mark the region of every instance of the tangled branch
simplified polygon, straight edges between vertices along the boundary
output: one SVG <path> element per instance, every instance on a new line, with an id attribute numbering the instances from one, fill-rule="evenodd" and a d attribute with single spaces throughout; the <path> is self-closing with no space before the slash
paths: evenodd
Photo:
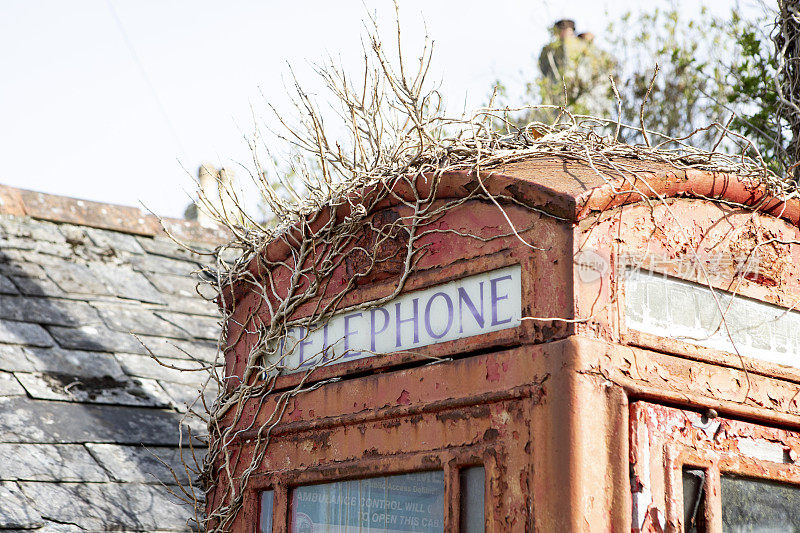
<path id="1" fill-rule="evenodd" d="M 295 105 L 300 114 L 298 125 L 275 113 L 284 130 L 280 137 L 297 151 L 289 178 L 271 179 L 258 156 L 258 138 L 253 140 L 254 168 L 252 175 L 273 218 L 268 225 L 247 216 L 236 193 L 225 192 L 242 213 L 232 216 L 207 197 L 201 203 L 234 235 L 231 243 L 217 250 L 216 268 L 207 272 L 226 313 L 220 347 L 249 346 L 243 373 L 237 377 L 223 375 L 221 360 L 210 366 L 210 379 L 221 392 L 214 403 L 194 410 L 208 423 L 210 449 L 200 465 L 202 490 L 184 486 L 182 496 L 195 506 L 197 524 L 209 532 L 228 532 L 242 505 L 246 485 L 267 456 L 272 431 L 281 421 L 292 398 L 330 382 L 315 380 L 318 370 L 341 359 L 323 351 L 313 355 L 302 366 L 287 364 L 287 356 L 313 327 L 342 311 L 342 304 L 362 278 L 391 264 L 397 279 L 393 292 L 381 299 L 344 310 L 355 310 L 388 302 L 403 291 L 406 282 L 427 250 L 423 239 L 446 212 L 473 199 L 492 203 L 501 210 L 512 199 L 493 196 L 484 186 L 461 198 L 442 203 L 435 193 L 445 172 L 466 171 L 479 176 L 499 166 L 534 156 L 554 156 L 585 163 L 617 190 L 619 184 L 599 168 L 613 168 L 615 175 L 634 175 L 620 159 L 661 162 L 679 169 L 691 168 L 733 173 L 784 199 L 796 195 L 764 162 L 755 145 L 718 122 L 676 139 L 616 119 L 578 115 L 561 106 L 534 106 L 557 112 L 552 123 L 532 122 L 519 128 L 506 119 L 510 113 L 524 108 L 485 108 L 468 117 L 448 117 L 439 94 L 426 83 L 433 47 L 427 39 L 413 71 L 403 64 L 398 23 L 396 59 L 391 57 L 378 38 L 374 20 L 368 38 L 363 79 L 355 81 L 334 64 L 317 70 L 334 100 L 336 116 L 347 132 L 347 141 L 336 140 L 315 99 L 295 82 Z M 736 154 L 694 149 L 692 136 L 712 132 L 740 150 Z M 331 275 L 353 256 L 359 256 L 361 266 L 342 287 L 330 288 Z M 402 205 L 402 214 L 395 219 L 378 221 L 368 217 L 387 198 Z M 256 303 L 243 321 L 236 305 L 243 286 Z M 276 377 L 294 371 L 303 377 L 290 390 L 276 390 Z M 253 452 L 244 466 L 234 444 L 246 433 Z M 264 420 L 252 415 L 273 392 L 277 398 L 274 409 Z M 289 252 L 284 259 L 271 259 L 263 252 L 269 243 L 281 243 Z M 634 145 L 617 143 L 620 130 L 637 132 L 645 143 Z M 382 251 L 388 242 L 401 243 L 403 252 L 389 255 Z M 529 243 L 511 223 L 511 233 L 537 252 L 540 248 Z M 645 200 L 651 191 L 638 190 L 633 180 L 627 184 Z M 581 319 L 525 317 L 529 320 L 577 321 Z M 371 243 L 358 239 L 367 230 L 376 236 Z M 410 197 L 395 194 L 398 186 L 410 192 Z M 206 501 L 214 493 L 216 500 L 207 508 Z"/>

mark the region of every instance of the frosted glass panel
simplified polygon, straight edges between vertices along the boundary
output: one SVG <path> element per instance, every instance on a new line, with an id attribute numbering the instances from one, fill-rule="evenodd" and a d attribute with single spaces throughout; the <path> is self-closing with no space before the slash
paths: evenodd
<path id="1" fill-rule="evenodd" d="M 467 468 L 461 471 L 460 517 L 461 529 L 461 533 L 483 533 L 485 520 L 484 515 L 485 477 L 485 468 L 481 466 L 479 467 Z"/>
<path id="2" fill-rule="evenodd" d="M 635 270 L 627 270 L 625 276 L 625 310 L 627 326 L 631 329 L 664 337 L 668 337 L 724 351 L 735 352 L 731 339 L 743 356 L 800 368 L 800 312 L 718 290 L 713 293 L 707 286 L 657 274 Z M 724 312 L 725 324 L 721 323 Z"/>
<path id="3" fill-rule="evenodd" d="M 271 533 L 272 531 L 273 510 L 274 492 L 271 490 L 261 492 L 260 505 L 259 528 L 259 533 Z"/>
<path id="4" fill-rule="evenodd" d="M 723 532 L 728 533 L 800 533 L 800 487 L 796 486 L 768 481 L 727 476 L 723 476 L 721 480 L 722 498 L 722 510 Z"/>
<path id="5" fill-rule="evenodd" d="M 348 481 L 299 487 L 292 491 L 291 506 L 291 532 L 297 533 L 444 533 L 444 472 L 436 471 Z"/>

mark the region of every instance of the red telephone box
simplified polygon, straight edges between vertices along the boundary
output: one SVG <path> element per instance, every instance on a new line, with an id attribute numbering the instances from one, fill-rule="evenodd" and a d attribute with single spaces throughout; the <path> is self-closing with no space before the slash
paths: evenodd
<path id="1" fill-rule="evenodd" d="M 224 517 L 232 531 L 504 532 L 509 531 L 718 531 L 752 527 L 800 527 L 800 511 L 784 502 L 800 502 L 800 398 L 800 312 L 799 202 L 782 202 L 767 195 L 763 188 L 734 176 L 630 160 L 608 167 L 559 158 L 521 160 L 483 173 L 453 172 L 392 183 L 378 202 L 368 203 L 378 190 L 359 191 L 359 202 L 313 214 L 267 246 L 222 298 L 228 312 L 226 361 L 229 392 L 246 385 L 258 393 L 234 402 L 214 432 L 219 449 L 208 506 L 210 516 Z M 338 251 L 325 279 L 295 275 L 299 268 L 329 256 L 319 232 L 333 232 L 345 226 L 353 237 Z M 317 295 L 286 311 L 294 287 L 317 283 Z M 281 319 L 286 325 L 281 341 L 269 343 L 258 333 Z M 422 204 L 436 214 L 421 221 L 413 216 Z M 328 308 L 313 324 L 301 319 Z"/>

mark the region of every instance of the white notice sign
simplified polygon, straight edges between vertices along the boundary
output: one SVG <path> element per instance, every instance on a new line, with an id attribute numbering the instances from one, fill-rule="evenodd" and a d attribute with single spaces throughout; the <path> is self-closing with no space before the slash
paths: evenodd
<path id="1" fill-rule="evenodd" d="M 627 326 L 632 329 L 659 336 L 672 338 L 707 347 L 734 353 L 738 350 L 741 355 L 788 366 L 800 367 L 800 313 L 764 302 L 718 290 L 713 295 L 709 287 L 662 275 L 636 270 L 628 270 L 625 279 L 625 310 Z M 721 322 L 724 314 L 725 323 Z"/>
<path id="2" fill-rule="evenodd" d="M 450 282 L 429 288 L 404 294 L 383 305 L 335 315 L 325 323 L 308 330 L 301 328 L 294 328 L 281 343 L 278 354 L 283 360 L 283 365 L 288 372 L 304 370 L 323 361 L 342 362 L 386 353 L 408 351 L 424 346 L 516 327 L 521 324 L 521 266 L 515 265 Z"/>

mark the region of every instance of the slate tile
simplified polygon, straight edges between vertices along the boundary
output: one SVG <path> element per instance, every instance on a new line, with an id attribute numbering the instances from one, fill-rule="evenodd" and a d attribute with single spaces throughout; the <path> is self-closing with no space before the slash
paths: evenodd
<path id="1" fill-rule="evenodd" d="M 195 298 L 199 295 L 202 299 L 208 302 L 216 304 L 218 293 L 217 287 L 212 280 L 210 283 L 205 277 L 204 280 L 198 286 L 197 294 L 191 297 Z"/>
<path id="2" fill-rule="evenodd" d="M 43 523 L 41 515 L 34 509 L 33 502 L 22 492 L 17 484 L 12 482 L 0 482 L 0 529 L 28 529 L 40 527 Z"/>
<path id="3" fill-rule="evenodd" d="M 172 240 L 168 238 L 135 236 L 137 241 L 147 253 L 172 258 L 176 258 L 182 260 L 188 260 L 195 261 L 199 259 L 198 255 L 194 254 L 177 244 Z"/>
<path id="4" fill-rule="evenodd" d="M 75 524 L 86 530 L 103 531 L 164 531 L 191 531 L 185 522 L 192 516 L 190 507 L 181 504 L 163 487 L 157 485 L 108 483 L 97 484 L 77 483 L 64 483 L 20 482 L 20 487 L 26 496 L 31 500 L 42 517 L 55 521 Z"/>
<path id="5" fill-rule="evenodd" d="M 205 413 L 210 410 L 217 395 L 217 389 L 214 383 L 209 382 L 207 387 L 203 389 L 203 396 L 204 400 L 200 400 L 201 385 L 188 385 L 165 382 L 160 382 L 163 388 L 172 399 L 175 406 L 179 411 L 184 412 L 191 410 L 198 413 Z"/>
<path id="6" fill-rule="evenodd" d="M 211 340 L 218 339 L 221 331 L 221 326 L 218 319 L 207 317 L 188 315 L 166 311 L 158 311 L 156 314 L 162 318 L 178 326 L 189 333 L 194 338 Z"/>
<path id="7" fill-rule="evenodd" d="M 187 369 L 182 371 L 166 367 L 161 365 L 148 355 L 117 353 L 115 357 L 127 375 L 153 379 L 157 379 L 161 381 L 194 385 L 204 382 L 209 374 L 209 370 L 196 370 L 205 366 L 200 363 L 183 359 L 160 357 L 160 361 L 173 367 Z"/>
<path id="8" fill-rule="evenodd" d="M 171 311 L 187 314 L 219 318 L 220 312 L 218 306 L 212 301 L 207 301 L 196 295 L 191 298 L 187 297 L 183 297 L 165 294 L 164 296 L 166 303 L 165 307 Z"/>
<path id="9" fill-rule="evenodd" d="M 124 373 L 116 358 L 111 354 L 54 348 L 46 350 L 32 348 L 29 352 L 29 357 L 38 373 L 18 373 L 16 377 L 31 397 L 41 399 L 139 406 L 166 407 L 172 405 L 171 399 L 154 380 L 141 378 L 132 378 Z"/>
<path id="10" fill-rule="evenodd" d="M 62 244 L 67 241 L 59 229 L 59 225 L 54 223 L 41 220 L 36 220 L 25 217 L 19 219 L 21 227 L 25 228 L 26 235 L 28 235 L 33 239 L 40 242 L 49 242 L 58 244 Z"/>
<path id="11" fill-rule="evenodd" d="M 111 353 L 102 353 L 64 349 L 56 347 L 50 349 L 32 348 L 28 349 L 28 358 L 33 363 L 35 370 L 46 373 L 63 375 L 71 378 L 76 376 L 91 377 L 107 377 L 124 378 L 124 373 L 116 358 Z"/>
<path id="12" fill-rule="evenodd" d="M 197 297 L 196 287 L 198 286 L 199 280 L 196 275 L 180 275 L 163 273 L 145 272 L 144 274 L 147 278 L 157 289 L 163 293 L 179 296 L 190 297 Z"/>
<path id="13" fill-rule="evenodd" d="M 0 239 L 0 246 L 6 253 L 15 251 L 20 253 L 26 262 L 34 259 L 33 263 L 42 264 L 52 261 L 62 261 L 71 259 L 75 255 L 73 249 L 69 246 L 65 244 L 56 244 L 26 240 L 23 241 L 17 240 Z"/>
<path id="14" fill-rule="evenodd" d="M 149 355 L 148 349 L 158 356 L 186 359 L 196 358 L 205 361 L 213 361 L 217 355 L 216 342 L 208 341 L 192 341 L 145 335 L 136 335 L 115 331 L 103 326 L 85 326 L 76 328 L 53 326 L 47 326 L 48 330 L 56 340 L 61 347 L 78 350 L 130 353 L 144 355 Z"/>
<path id="15" fill-rule="evenodd" d="M 47 520 L 43 520 L 43 524 L 41 527 L 34 530 L 10 530 L 2 532 L 4 533 L 110 533 L 105 531 L 99 532 L 89 532 L 75 525 L 69 524 L 61 524 L 56 522 L 52 522 Z M 124 532 L 117 532 L 120 533 L 126 533 Z"/>
<path id="16" fill-rule="evenodd" d="M 193 453 L 189 448 L 182 450 L 176 447 L 147 447 L 123 446 L 107 444 L 90 444 L 85 445 L 94 457 L 113 477 L 115 481 L 125 482 L 177 484 L 186 484 L 196 477 L 199 470 L 202 466 L 202 462 L 206 448 L 195 448 Z"/>
<path id="17" fill-rule="evenodd" d="M 96 482 L 105 482 L 110 480 L 104 469 L 83 445 L 68 445 L 0 443 L 0 464 L 5 465 L 0 471 L 0 480 L 35 481 L 48 481 L 71 482 L 75 481 Z"/>
<path id="18" fill-rule="evenodd" d="M 12 250 L 4 250 L 0 249 L 0 263 L 3 263 L 11 261 L 17 261 L 22 260 L 23 254 L 20 252 Z"/>
<path id="19" fill-rule="evenodd" d="M 242 258 L 243 252 L 241 249 L 229 247 L 227 247 L 218 253 L 219 258 L 224 262 L 228 264 L 234 264 Z"/>
<path id="20" fill-rule="evenodd" d="M 94 262 L 89 264 L 89 268 L 98 279 L 102 279 L 106 284 L 109 291 L 117 297 L 155 303 L 165 303 L 161 294 L 140 272 L 136 272 L 126 266 L 119 266 Z"/>
<path id="21" fill-rule="evenodd" d="M 5 319 L 63 326 L 76 325 L 96 324 L 99 320 L 97 313 L 90 305 L 84 302 L 50 298 L 22 296 L 15 297 L 9 296 L 0 298 L 0 318 Z"/>
<path id="22" fill-rule="evenodd" d="M 118 232 L 94 228 L 84 228 L 85 232 L 94 243 L 96 245 L 102 248 L 109 248 L 116 251 L 122 251 L 134 254 L 145 254 L 144 250 L 135 237 L 131 235 Z"/>
<path id="23" fill-rule="evenodd" d="M 152 513 L 148 507 L 155 499 L 146 489 L 155 487 L 153 477 L 140 475 L 150 472 L 166 482 L 165 470 L 139 454 L 138 442 L 161 446 L 176 444 L 181 414 L 156 407 L 119 406 L 115 404 L 143 402 L 157 406 L 176 402 L 171 397 L 186 396 L 196 382 L 188 380 L 202 374 L 173 371 L 177 377 L 159 374 L 146 364 L 145 350 L 127 330 L 140 329 L 148 334 L 141 337 L 161 355 L 171 355 L 176 364 L 196 365 L 172 343 L 201 358 L 213 359 L 216 354 L 215 342 L 166 339 L 166 335 L 184 334 L 182 326 L 146 311 L 144 318 L 133 312 L 102 316 L 82 299 L 108 307 L 114 297 L 164 305 L 172 312 L 216 317 L 215 306 L 180 292 L 190 286 L 178 277 L 159 283 L 159 276 L 143 276 L 143 271 L 183 275 L 198 268 L 192 257 L 167 241 L 153 244 L 162 255 L 147 257 L 139 239 L 120 233 L 27 220 L 9 235 L 22 250 L 0 249 L 0 293 L 12 295 L 0 297 L 0 442 L 0 465 L 15 464 L 26 467 L 26 472 L 0 467 L 0 477 L 16 475 L 36 495 L 34 504 L 58 507 L 59 501 L 71 509 L 75 520 L 50 516 L 38 519 L 44 533 L 82 533 L 76 525 L 58 522 L 77 522 L 94 531 L 121 531 L 188 530 L 183 519 L 173 522 L 166 519 L 161 505 Z M 83 447 L 69 443 L 92 443 L 109 464 L 126 465 L 114 474 L 129 485 L 107 484 L 107 473 Z M 11 371 L 18 373 L 36 400 L 25 395 L 1 396 L 6 389 L 18 394 L 22 385 L 5 379 Z M 31 338 L 34 345 L 54 346 L 47 330 L 51 331 L 63 348 L 28 349 L 9 343 Z M 169 396 L 157 380 L 182 384 Z M 205 424 L 189 419 L 194 434 L 205 434 Z M 100 391 L 89 391 L 83 382 L 96 378 Z M 0 516 L 10 498 L 0 492 Z M 103 257 L 104 249 L 111 247 L 118 254 Z M 103 443 L 123 443 L 124 454 L 116 444 L 103 449 Z M 175 460 L 170 449 L 164 449 L 168 463 Z M 63 381 L 79 375 L 81 384 Z M 46 298 L 25 298 L 18 295 L 42 295 Z M 138 257 L 136 272 L 129 262 Z M 115 402 L 111 405 L 78 402 Z M 114 358 L 108 352 L 124 352 Z"/>
<path id="24" fill-rule="evenodd" d="M 215 360 L 218 352 L 216 342 L 208 341 L 187 341 L 175 339 L 168 339 L 160 337 L 144 336 L 144 335 L 139 338 L 155 355 L 183 359 L 197 359 L 202 361 L 211 362 Z M 121 349 L 118 351 L 132 353 L 147 354 L 146 351 Z"/>
<path id="25" fill-rule="evenodd" d="M 29 238 L 24 238 L 6 235 L 4 236 L 0 236 L 0 247 L 4 250 L 36 250 L 38 246 L 37 242 Z"/>
<path id="26" fill-rule="evenodd" d="M 118 252 L 111 249 L 96 246 L 82 230 L 76 227 L 73 231 L 69 231 L 67 237 L 70 243 L 63 245 L 50 245 L 30 251 L 23 251 L 22 253 L 26 260 L 40 265 L 46 268 L 50 266 L 59 266 L 65 262 L 76 264 L 84 264 L 89 261 L 119 261 Z"/>
<path id="27" fill-rule="evenodd" d="M 65 292 L 75 294 L 98 295 L 116 295 L 108 286 L 105 278 L 99 275 L 85 264 L 64 262 L 59 267 L 50 269 L 49 275 L 54 282 Z"/>
<path id="28" fill-rule="evenodd" d="M 11 276 L 21 276 L 36 279 L 47 279 L 46 273 L 42 266 L 28 261 L 22 255 L 18 254 L 11 255 L 9 251 L 3 250 L 0 254 L 0 273 Z"/>
<path id="29" fill-rule="evenodd" d="M 23 253 L 29 257 L 34 253 L 38 255 L 41 259 L 60 260 L 71 260 L 75 255 L 75 250 L 67 244 L 55 244 L 40 242 L 37 243 L 33 250 Z"/>
<path id="30" fill-rule="evenodd" d="M 67 294 L 51 280 L 47 279 L 36 279 L 23 276 L 18 276 L 10 275 L 9 277 L 18 288 L 22 294 L 36 296 L 48 296 L 63 297 Z"/>
<path id="31" fill-rule="evenodd" d="M 31 346 L 53 346 L 53 340 L 44 328 L 38 325 L 22 322 L 17 322 L 5 320 L 0 320 L 0 342 L 12 344 L 21 344 Z"/>
<path id="32" fill-rule="evenodd" d="M 140 304 L 136 305 L 113 305 L 96 303 L 94 305 L 103 321 L 110 328 L 122 332 L 154 335 L 159 336 L 183 338 L 190 338 L 189 334 L 184 330 L 169 322 L 159 317 L 151 310 L 146 308 Z"/>
<path id="33" fill-rule="evenodd" d="M 83 257 L 77 253 L 78 249 L 69 245 L 64 245 L 64 253 L 60 254 L 44 253 L 40 251 L 30 252 L 21 252 L 22 260 L 26 262 L 36 264 L 42 267 L 47 271 L 53 267 L 58 267 L 62 265 L 66 262 L 73 264 L 77 264 L 83 261 Z"/>
<path id="34" fill-rule="evenodd" d="M 147 353 L 133 335 L 112 330 L 103 325 L 86 325 L 88 326 L 74 327 L 47 326 L 48 330 L 56 340 L 61 347 L 79 350 L 102 351 L 112 352 L 119 351 L 133 353 Z"/>
<path id="35" fill-rule="evenodd" d="M 192 261 L 184 261 L 148 254 L 143 256 L 132 256 L 130 262 L 136 270 L 157 273 L 163 273 L 187 276 L 200 269 L 199 263 Z"/>
<path id="36" fill-rule="evenodd" d="M 90 240 L 86 232 L 87 228 L 83 226 L 78 226 L 73 224 L 63 223 L 58 226 L 59 231 L 64 235 L 66 242 L 76 247 L 83 245 Z"/>
<path id="37" fill-rule="evenodd" d="M 66 294 L 53 281 L 48 278 L 43 267 L 23 260 L 14 259 L 6 262 L 0 262 L 0 273 L 5 274 L 23 294 L 38 295 L 47 295 L 60 296 Z M 7 255 L 11 253 L 6 251 L 0 254 L 0 259 L 7 259 Z"/>
<path id="38" fill-rule="evenodd" d="M 35 370 L 33 363 L 29 360 L 27 351 L 24 347 L 16 345 L 8 345 L 0 344 L 0 370 L 12 372 L 15 371 L 31 371 Z"/>
<path id="39" fill-rule="evenodd" d="M 0 396 L 16 396 L 25 394 L 25 390 L 16 379 L 13 374 L 5 372 L 0 372 Z M 0 460 L 0 465 L 4 464 Z"/>
<path id="40" fill-rule="evenodd" d="M 175 404 L 155 380 L 123 377 L 119 379 L 108 376 L 98 377 L 73 376 L 36 373 L 15 373 L 16 377 L 23 386 L 30 397 L 37 399 L 86 403 L 150 407 L 169 407 Z"/>
<path id="41" fill-rule="evenodd" d="M 19 294 L 19 291 L 9 278 L 7 276 L 0 274 L 0 294 L 10 294 L 12 295 Z"/>
<path id="42" fill-rule="evenodd" d="M 20 237 L 38 241 L 57 243 L 62 243 L 66 242 L 65 238 L 58 228 L 57 224 L 48 221 L 36 220 L 26 217 L 19 217 L 7 215 L 2 215 L 0 218 L 0 235 Z"/>
<path id="43" fill-rule="evenodd" d="M 91 442 L 139 445 L 168 446 L 177 445 L 179 436 L 178 426 L 181 422 L 181 415 L 170 410 L 136 407 L 99 405 L 35 400 L 24 397 L 0 397 L 0 435 L 5 442 L 14 443 L 32 442 L 62 444 Z M 206 432 L 203 424 L 195 421 L 188 421 L 194 435 L 202 435 Z"/>

